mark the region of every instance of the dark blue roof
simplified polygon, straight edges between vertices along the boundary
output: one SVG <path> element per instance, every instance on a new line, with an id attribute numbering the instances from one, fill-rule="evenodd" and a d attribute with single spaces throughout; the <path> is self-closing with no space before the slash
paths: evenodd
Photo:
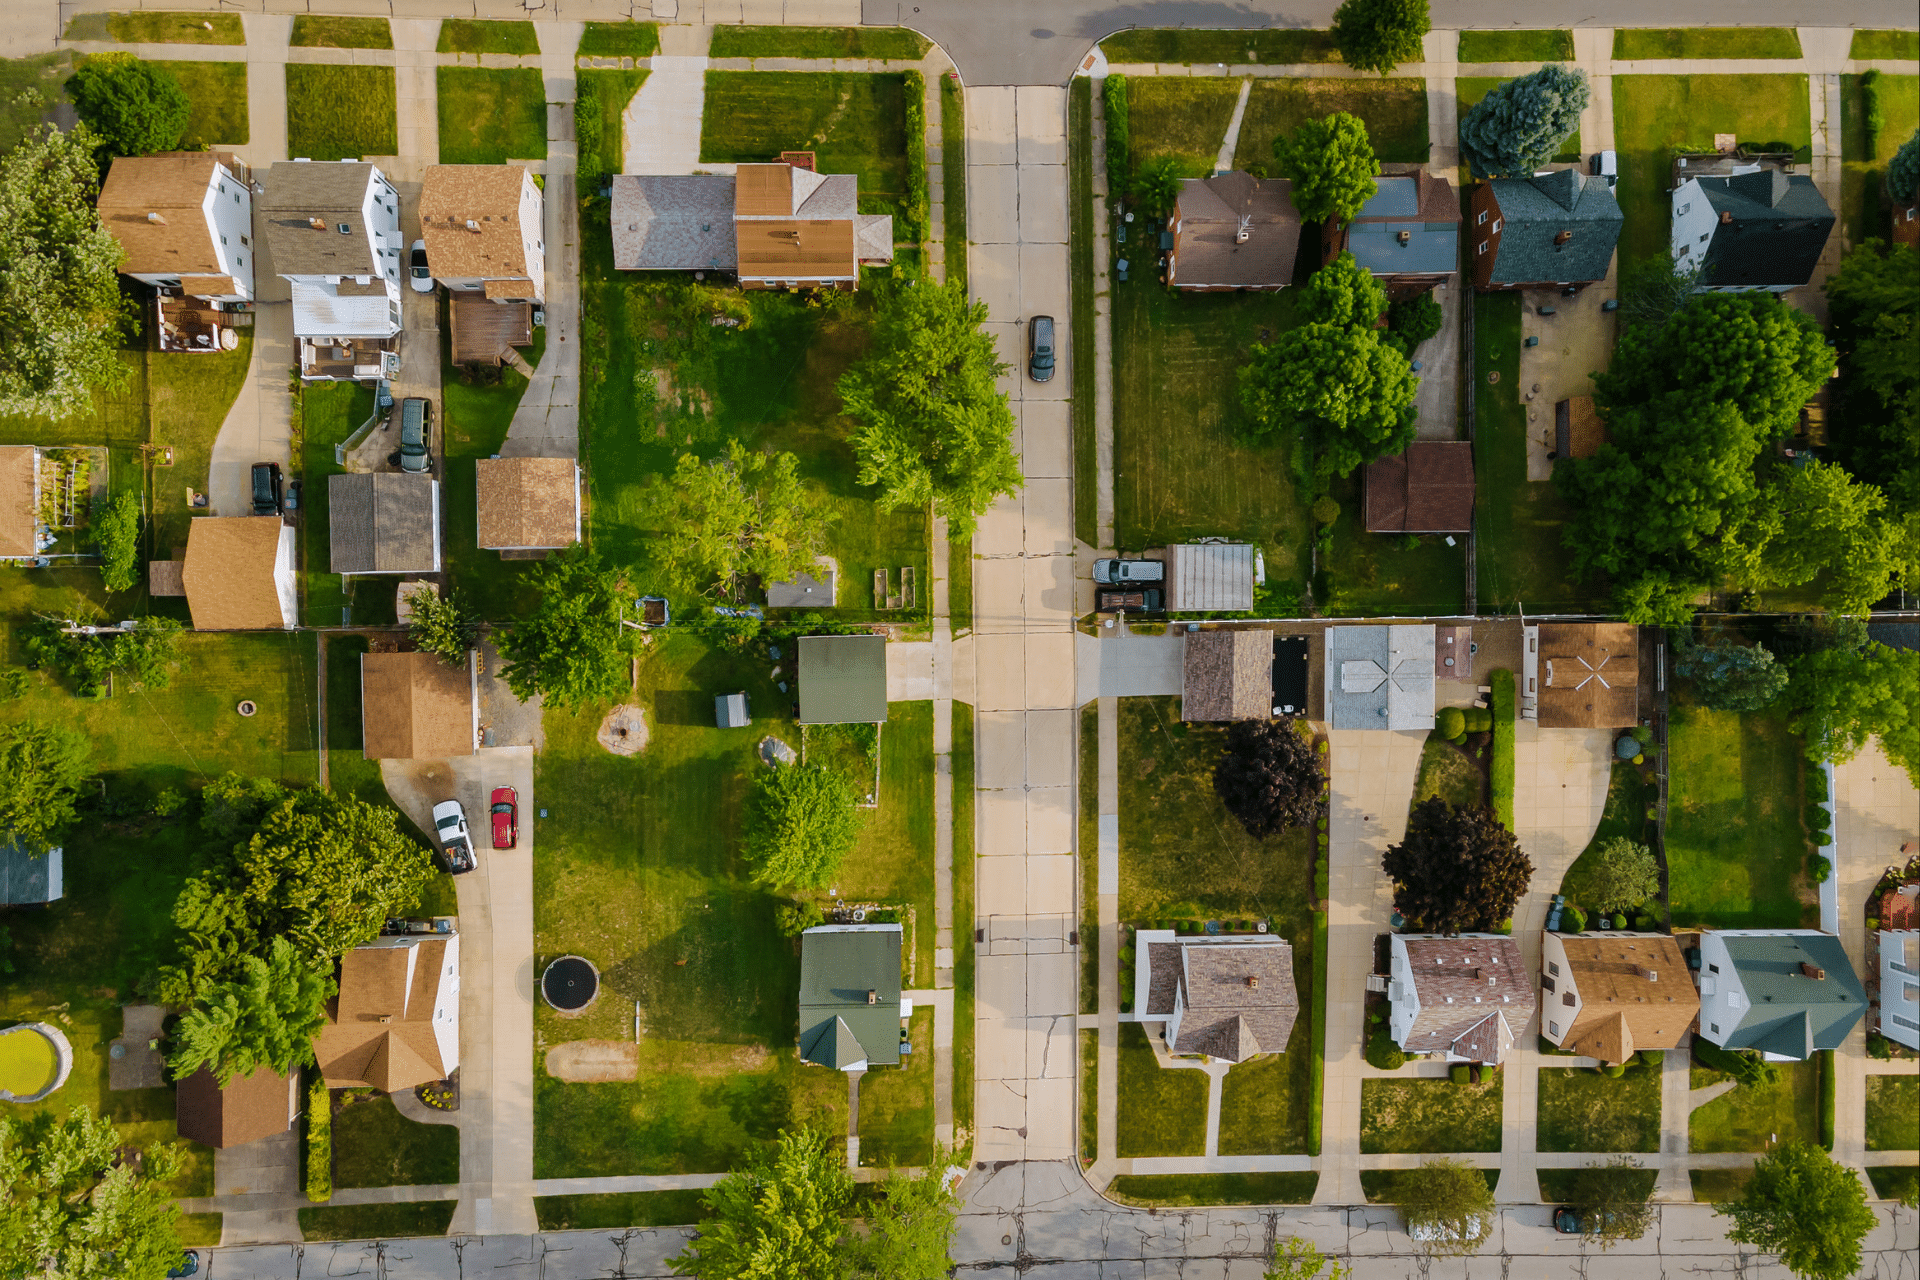
<path id="1" fill-rule="evenodd" d="M 1446 273 L 1457 268 L 1459 232 L 1456 223 L 1356 223 L 1350 227 L 1347 247 L 1358 263 L 1377 275 Z M 1409 240 L 1403 244 L 1398 238 L 1404 232 Z"/>
<path id="2" fill-rule="evenodd" d="M 1832 210 L 1809 177 L 1770 169 L 1731 177 L 1707 177 L 1696 179 L 1720 222 L 1715 227 L 1703 261 L 1699 283 L 1703 286 L 1797 287 L 1809 282 L 1835 223 Z"/>
<path id="3" fill-rule="evenodd" d="M 1376 192 L 1360 209 L 1357 218 L 1411 218 L 1419 214 L 1419 192 L 1414 178 L 1410 176 L 1388 176 L 1376 179 Z"/>
<path id="4" fill-rule="evenodd" d="M 1490 277 L 1493 284 L 1516 284 L 1546 281 L 1594 281 L 1606 277 L 1622 222 L 1622 212 L 1610 186 L 1604 180 L 1567 169 L 1520 179 L 1494 179 L 1490 184 L 1503 223 L 1501 240 Z M 1554 241 L 1563 231 L 1572 233 L 1562 244 Z"/>

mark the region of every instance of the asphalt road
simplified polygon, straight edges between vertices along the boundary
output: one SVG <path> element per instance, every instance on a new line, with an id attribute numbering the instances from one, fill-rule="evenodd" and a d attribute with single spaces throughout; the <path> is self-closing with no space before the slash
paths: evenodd
<path id="1" fill-rule="evenodd" d="M 1150 0 L 1142 4 L 1088 0 L 862 0 L 862 19 L 867 25 L 907 25 L 937 42 L 953 59 L 966 83 L 978 85 L 1064 84 L 1098 39 L 1131 26 L 1217 28 L 1326 27 L 1339 0 L 1310 0 L 1301 6 L 1267 2 L 1232 3 L 1221 0 Z M 1703 0 L 1678 10 L 1672 0 L 1547 0 L 1521 8 L 1506 0 L 1436 0 L 1431 17 L 1436 28 L 1567 27 L 1579 26 L 1768 25 L 1795 26 L 1815 19 L 1820 26 L 1914 27 L 1917 15 L 1912 0 L 1847 0 L 1815 6 L 1783 0 Z"/>

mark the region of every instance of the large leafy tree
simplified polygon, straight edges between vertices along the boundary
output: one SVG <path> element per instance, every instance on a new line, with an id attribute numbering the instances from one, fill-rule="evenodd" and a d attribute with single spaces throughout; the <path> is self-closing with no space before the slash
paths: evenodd
<path id="1" fill-rule="evenodd" d="M 1721 566 L 1736 580 L 1760 588 L 1796 587 L 1826 575 L 1821 592 L 1822 603 L 1835 613 L 1864 614 L 1902 577 L 1911 582 L 1920 577 L 1920 524 L 1886 517 L 1887 497 L 1879 487 L 1858 481 L 1841 466 L 1817 462 L 1783 469 L 1778 479 L 1766 486 L 1761 500 L 1752 503 L 1722 549 Z"/>
<path id="2" fill-rule="evenodd" d="M 853 1181 L 825 1134 L 803 1129 L 782 1132 L 771 1148 L 754 1151 L 747 1169 L 732 1173 L 709 1189 L 703 1198 L 705 1213 L 697 1236 L 682 1253 L 669 1260 L 673 1267 L 696 1280 L 843 1280 L 845 1262 L 842 1238 L 845 1231 L 843 1213 L 852 1199 Z"/>
<path id="3" fill-rule="evenodd" d="M 276 779 L 230 771 L 205 785 L 201 791 L 202 809 L 200 824 L 202 830 L 216 841 L 230 843 L 244 832 L 248 833 L 293 793 Z"/>
<path id="4" fill-rule="evenodd" d="M 1658 862 L 1649 847 L 1622 836 L 1615 836 L 1603 840 L 1581 857 L 1581 876 L 1579 896 L 1584 904 L 1608 913 L 1625 911 L 1657 895 L 1660 887 Z"/>
<path id="5" fill-rule="evenodd" d="M 655 545 L 676 585 L 691 592 L 716 587 L 731 597 L 737 594 L 742 574 L 756 574 L 764 583 L 788 580 L 812 569 L 821 546 L 827 517 L 821 500 L 801 481 L 795 454 L 752 451 L 732 440 L 725 456 L 704 461 L 691 454 L 680 455 L 662 507 L 661 534 Z"/>
<path id="6" fill-rule="evenodd" d="M 1840 350 L 1840 375 L 1834 384 L 1834 402 L 1827 419 L 1832 455 L 1857 475 L 1871 478 L 1885 489 L 1898 511 L 1920 510 L 1920 253 L 1910 246 L 1889 247 L 1883 242 L 1871 239 L 1850 252 L 1826 285 L 1835 342 Z"/>
<path id="7" fill-rule="evenodd" d="M 1590 89 L 1585 71 L 1550 63 L 1528 75 L 1502 83 L 1475 104 L 1459 121 L 1460 150 L 1477 178 L 1528 176 L 1550 161 L 1578 127 L 1580 116 L 1589 103 Z"/>
<path id="8" fill-rule="evenodd" d="M 150 616 L 138 619 L 130 630 L 80 634 L 69 630 L 69 621 L 98 621 L 97 613 L 73 620 L 44 615 L 28 640 L 28 650 L 39 660 L 73 677 L 82 697 L 103 696 L 109 677 L 117 675 L 132 689 L 164 690 L 170 686 L 173 669 L 185 661 L 179 652 L 185 627 L 176 620 Z"/>
<path id="9" fill-rule="evenodd" d="M 51 850 L 75 819 L 75 801 L 79 785 L 92 771 L 89 741 L 80 733 L 65 726 L 26 721 L 0 727 L 0 841 L 13 841 L 35 856 Z"/>
<path id="10" fill-rule="evenodd" d="M 180 1170 L 180 1153 L 174 1145 L 145 1147 L 137 1161 L 122 1158 L 122 1138 L 112 1123 L 81 1103 L 66 1114 L 35 1125 L 0 1116 L 0 1276 L 88 1280 L 158 1280 L 180 1260 L 182 1249 L 174 1226 L 178 1214 L 165 1183 Z"/>
<path id="11" fill-rule="evenodd" d="M 1427 1252 L 1442 1255 L 1465 1255 L 1474 1252 L 1491 1234 L 1494 1216 L 1494 1197 L 1481 1171 L 1456 1157 L 1433 1158 L 1401 1175 L 1399 1210 L 1411 1234 L 1418 1233 Z"/>
<path id="12" fill-rule="evenodd" d="M 1640 1240 L 1652 1224 L 1654 1212 L 1650 1199 L 1655 1180 L 1653 1171 L 1642 1169 L 1630 1156 L 1617 1156 L 1603 1164 L 1595 1162 L 1573 1173 L 1568 1204 L 1579 1216 L 1583 1235 L 1607 1249 L 1620 1240 Z"/>
<path id="13" fill-rule="evenodd" d="M 1897 201 L 1910 201 L 1920 189 L 1920 127 L 1913 134 L 1902 144 L 1889 164 L 1887 175 L 1888 193 Z"/>
<path id="14" fill-rule="evenodd" d="M 627 602 L 623 597 L 620 573 L 605 567 L 598 554 L 578 544 L 538 565 L 531 579 L 541 598 L 535 610 L 498 637 L 498 648 L 509 664 L 503 674 L 513 693 L 523 701 L 539 696 L 547 706 L 565 709 L 619 696 L 627 686 L 626 657 L 629 649 L 621 622 Z"/>
<path id="15" fill-rule="evenodd" d="M 841 771 L 822 764 L 775 766 L 759 775 L 749 795 L 745 842 L 746 857 L 755 865 L 754 880 L 770 886 L 815 889 L 827 886 L 864 825 L 853 785 Z"/>
<path id="16" fill-rule="evenodd" d="M 325 1004 L 336 988 L 330 978 L 323 976 L 283 937 L 275 937 L 266 957 L 243 956 L 236 977 L 213 984 L 182 1018 L 172 1036 L 176 1046 L 167 1061 L 175 1079 L 181 1079 L 206 1066 L 224 1088 L 233 1075 L 246 1075 L 263 1066 L 284 1074 L 313 1061 L 312 1042 L 326 1022 Z"/>
<path id="17" fill-rule="evenodd" d="M 84 124 L 64 134 L 50 125 L 32 133 L 0 159 L 0 312 L 9 318 L 0 328 L 0 414 L 63 418 L 90 406 L 94 389 L 115 389 L 126 382 L 126 368 L 117 355 L 117 336 L 125 312 L 116 278 L 123 250 L 96 213 L 98 178 L 94 157 L 96 137 Z"/>
<path id="18" fill-rule="evenodd" d="M 1900 650 L 1863 638 L 1860 644 L 1837 644 L 1794 658 L 1788 696 L 1794 709 L 1792 727 L 1804 735 L 1808 754 L 1812 759 L 1839 762 L 1852 758 L 1870 737 L 1879 737 L 1884 753 L 1920 786 L 1920 652 Z"/>
<path id="19" fill-rule="evenodd" d="M 408 636 L 417 649 L 434 654 L 449 664 L 465 666 L 468 652 L 474 647 L 479 631 L 479 619 L 468 607 L 458 591 L 452 591 L 444 597 L 430 585 L 423 584 L 407 596 L 411 612 L 408 622 Z"/>
<path id="20" fill-rule="evenodd" d="M 1425 931 L 1448 934 L 1491 931 L 1508 919 L 1531 878 L 1532 865 L 1512 834 L 1485 808 L 1455 808 L 1436 796 L 1412 807 L 1405 838 L 1386 849 L 1381 866 L 1394 885 L 1394 908 Z"/>
<path id="21" fill-rule="evenodd" d="M 1763 644 L 1748 645 L 1723 640 L 1682 649 L 1674 671 L 1681 678 L 1692 682 L 1696 696 L 1708 709 L 1737 712 L 1755 712 L 1772 705 L 1787 688 L 1789 677 L 1787 668 L 1775 662 L 1773 653 Z"/>
<path id="22" fill-rule="evenodd" d="M 1400 63 L 1422 60 L 1423 40 L 1431 26 L 1428 0 L 1345 0 L 1335 12 L 1332 24 L 1332 37 L 1345 63 L 1358 70 L 1388 74 Z"/>
<path id="23" fill-rule="evenodd" d="M 104 587 L 111 592 L 128 591 L 138 584 L 140 573 L 138 560 L 140 515 L 139 499 L 132 492 L 123 492 L 102 506 L 92 520 L 92 531 L 102 558 L 102 578 Z"/>
<path id="24" fill-rule="evenodd" d="M 1226 750 L 1215 767 L 1214 788 L 1226 808 L 1253 837 L 1263 839 L 1289 827 L 1309 825 L 1318 815 L 1325 790 L 1325 779 L 1309 736 L 1301 734 L 1296 720 L 1238 721 L 1228 729 Z"/>
<path id="25" fill-rule="evenodd" d="M 1273 140 L 1274 155 L 1284 174 L 1292 180 L 1291 199 L 1303 222 L 1350 221 L 1375 192 L 1380 166 L 1371 147 L 1365 122 L 1347 112 L 1337 112 L 1322 118 L 1305 120 L 1292 136 L 1280 135 Z"/>
<path id="26" fill-rule="evenodd" d="M 876 502 L 882 512 L 931 503 L 936 515 L 946 518 L 955 537 L 972 532 L 978 517 L 998 498 L 1017 492 L 1024 482 L 1010 441 L 1015 424 L 1006 395 L 997 389 L 996 379 L 1011 367 L 999 359 L 993 338 L 981 328 L 988 315 L 985 303 L 968 303 L 964 289 L 956 280 L 941 287 L 925 283 L 897 289 L 881 306 L 868 353 L 837 382 L 845 413 L 858 423 L 852 437 L 860 484 L 880 486 Z"/>
<path id="27" fill-rule="evenodd" d="M 1289 1236 L 1275 1241 L 1273 1252 L 1263 1280 L 1351 1280 L 1353 1269 L 1351 1265 L 1322 1253 L 1315 1244 L 1299 1236 Z"/>
<path id="28" fill-rule="evenodd" d="M 148 62 L 126 52 L 112 52 L 86 57 L 65 85 L 78 115 L 98 136 L 107 153 L 117 156 L 139 156 L 173 149 L 179 142 L 191 117 L 191 104 L 174 73 L 164 63 Z"/>
<path id="29" fill-rule="evenodd" d="M 943 1280 L 951 1274 L 950 1246 L 960 1204 L 945 1180 L 952 1152 L 936 1147 L 933 1158 L 917 1176 L 893 1171 L 883 1185 L 883 1199 L 866 1211 L 866 1235 L 850 1234 L 843 1243 L 849 1275 L 867 1280 Z"/>
<path id="30" fill-rule="evenodd" d="M 1784 1266 L 1808 1280 L 1845 1280 L 1859 1274 L 1862 1240 L 1876 1224 L 1876 1216 L 1865 1202 L 1865 1192 L 1855 1171 L 1835 1162 L 1827 1153 L 1805 1141 L 1790 1141 L 1757 1159 L 1742 1199 L 1714 1206 L 1717 1212 L 1734 1220 L 1727 1238 L 1779 1255 Z"/>

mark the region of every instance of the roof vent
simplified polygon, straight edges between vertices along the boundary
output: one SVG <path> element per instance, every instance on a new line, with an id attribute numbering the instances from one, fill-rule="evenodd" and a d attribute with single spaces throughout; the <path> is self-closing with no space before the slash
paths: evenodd
<path id="1" fill-rule="evenodd" d="M 166 219 L 159 213 L 150 211 L 146 216 L 148 222 L 156 225 L 163 226 L 167 225 Z"/>
<path id="2" fill-rule="evenodd" d="M 1399 244 L 1404 245 L 1410 244 L 1411 236 L 1410 230 L 1403 229 L 1397 232 L 1396 238 Z"/>
<path id="3" fill-rule="evenodd" d="M 1813 980 L 1824 980 L 1826 976 L 1825 969 L 1808 962 L 1802 961 L 1799 966 L 1800 972 Z"/>
<path id="4" fill-rule="evenodd" d="M 866 1004 L 873 1005 L 877 1003 L 877 991 L 874 989 L 869 989 L 867 993 Z"/>
<path id="5" fill-rule="evenodd" d="M 1246 979 L 1246 986 L 1250 989 L 1256 989 L 1258 986 L 1258 977 L 1255 975 L 1249 975 Z"/>
<path id="6" fill-rule="evenodd" d="M 1564 247 L 1573 237 L 1573 232 L 1570 230 L 1562 230 L 1554 236 L 1553 242 L 1556 247 Z"/>
<path id="7" fill-rule="evenodd" d="M 478 233 L 481 229 L 479 223 L 469 218 L 465 223 L 465 228 L 471 232 Z"/>
<path id="8" fill-rule="evenodd" d="M 1657 971 L 1651 967 L 1643 966 L 1636 966 L 1636 971 L 1641 977 L 1650 982 L 1657 981 Z"/>
<path id="9" fill-rule="evenodd" d="M 316 216 L 308 218 L 308 225 L 313 229 L 321 231 L 327 230 L 327 225 L 324 220 Z"/>
<path id="10" fill-rule="evenodd" d="M 1246 243 L 1250 237 L 1251 217 L 1243 214 L 1239 219 L 1235 240 L 1237 244 Z"/>

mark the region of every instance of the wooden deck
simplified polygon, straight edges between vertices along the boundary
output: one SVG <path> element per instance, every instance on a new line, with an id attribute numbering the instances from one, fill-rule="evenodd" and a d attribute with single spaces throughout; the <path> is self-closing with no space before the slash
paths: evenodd
<path id="1" fill-rule="evenodd" d="M 528 303 L 501 303 L 487 300 L 481 292 L 453 291 L 450 295 L 453 362 L 457 364 L 478 363 L 500 365 L 511 348 L 531 346 L 532 305 Z"/>

